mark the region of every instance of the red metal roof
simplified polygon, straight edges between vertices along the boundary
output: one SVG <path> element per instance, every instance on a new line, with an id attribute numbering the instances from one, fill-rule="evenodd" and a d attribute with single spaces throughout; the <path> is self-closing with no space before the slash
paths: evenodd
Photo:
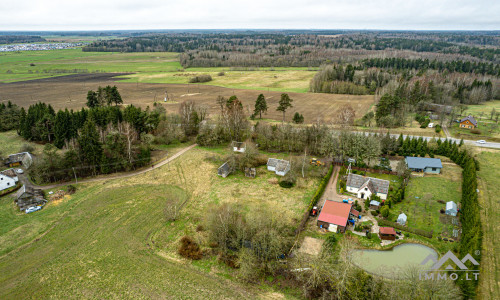
<path id="1" fill-rule="evenodd" d="M 359 216 L 359 212 L 353 208 L 352 208 L 350 212 L 351 214 L 357 217 Z"/>
<path id="2" fill-rule="evenodd" d="M 327 200 L 324 205 L 318 218 L 318 222 L 319 221 L 342 226 L 346 226 L 350 211 L 351 211 L 352 204 Z"/>
<path id="3" fill-rule="evenodd" d="M 379 227 L 379 233 L 382 234 L 392 235 L 396 235 L 395 229 L 391 227 Z"/>

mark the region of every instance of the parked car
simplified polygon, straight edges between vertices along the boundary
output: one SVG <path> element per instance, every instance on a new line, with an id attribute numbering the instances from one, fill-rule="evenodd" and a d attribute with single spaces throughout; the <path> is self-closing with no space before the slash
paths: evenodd
<path id="1" fill-rule="evenodd" d="M 486 141 L 484 140 L 479 140 L 475 143 L 482 144 L 486 144 Z"/>
<path id="2" fill-rule="evenodd" d="M 35 207 L 30 207 L 25 210 L 26 214 L 37 211 L 42 209 L 42 206 L 33 206 Z"/>
<path id="3" fill-rule="evenodd" d="M 24 170 L 22 169 L 16 169 L 16 173 L 21 174 L 25 173 L 24 172 Z"/>

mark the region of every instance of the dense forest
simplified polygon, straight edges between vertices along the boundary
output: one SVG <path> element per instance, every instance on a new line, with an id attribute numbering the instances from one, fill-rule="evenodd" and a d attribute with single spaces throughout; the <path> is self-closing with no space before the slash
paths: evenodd
<path id="1" fill-rule="evenodd" d="M 383 32 L 362 33 L 350 32 L 339 34 L 317 34 L 285 32 L 272 32 L 268 33 L 254 32 L 230 33 L 205 33 L 201 34 L 187 33 L 153 34 L 112 40 L 96 41 L 84 47 L 83 51 L 153 52 L 166 51 L 183 53 L 180 58 L 181 64 L 185 67 L 299 67 L 319 66 L 329 62 L 342 62 L 374 57 L 386 57 L 388 53 L 397 52 L 398 57 L 412 58 L 416 56 L 429 59 L 444 61 L 459 59 L 467 61 L 498 63 L 500 58 L 499 39 L 494 35 L 480 35 L 457 33 L 439 34 Z"/>
<path id="2" fill-rule="evenodd" d="M 0 35 L 0 44 L 24 43 L 44 42 L 47 41 L 43 38 L 39 36 L 27 35 Z"/>

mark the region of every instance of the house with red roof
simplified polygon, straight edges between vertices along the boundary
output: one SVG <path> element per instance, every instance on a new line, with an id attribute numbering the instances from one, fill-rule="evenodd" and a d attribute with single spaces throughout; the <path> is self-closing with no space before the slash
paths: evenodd
<path id="1" fill-rule="evenodd" d="M 355 210 L 352 206 L 352 204 L 327 200 L 326 200 L 324 204 L 318 217 L 317 225 L 321 228 L 324 228 L 332 232 L 339 232 L 343 233 L 346 229 L 350 218 L 353 219 L 357 218 L 359 216 L 359 212 Z"/>
<path id="2" fill-rule="evenodd" d="M 396 233 L 394 228 L 390 227 L 379 227 L 379 235 L 380 239 L 385 240 L 395 240 L 396 238 Z"/>

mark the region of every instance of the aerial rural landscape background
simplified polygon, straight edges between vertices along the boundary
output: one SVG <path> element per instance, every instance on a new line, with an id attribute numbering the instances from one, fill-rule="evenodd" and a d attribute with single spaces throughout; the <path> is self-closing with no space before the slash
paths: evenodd
<path id="1" fill-rule="evenodd" d="M 299 1 L 213 2 L 195 1 L 189 5 L 170 1 L 46 3 L 27 0 L 4 5 L 0 22 L 0 274 L 0 299 L 92 299 L 496 299 L 500 298 L 499 235 L 500 205 L 500 4 L 493 1 L 470 3 L 463 1 L 349 1 Z"/>

